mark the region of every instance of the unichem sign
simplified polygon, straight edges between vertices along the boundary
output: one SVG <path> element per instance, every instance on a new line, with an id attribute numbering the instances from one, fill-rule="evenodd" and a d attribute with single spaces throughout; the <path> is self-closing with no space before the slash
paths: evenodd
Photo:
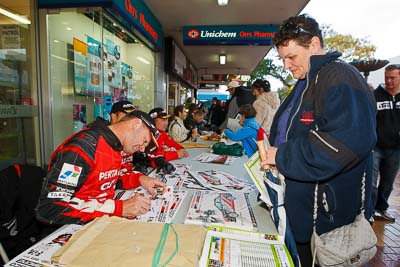
<path id="1" fill-rule="evenodd" d="M 219 26 L 187 26 L 183 27 L 183 41 L 185 45 L 272 45 L 272 39 L 279 28 L 279 26 L 275 25 L 221 25 Z"/>

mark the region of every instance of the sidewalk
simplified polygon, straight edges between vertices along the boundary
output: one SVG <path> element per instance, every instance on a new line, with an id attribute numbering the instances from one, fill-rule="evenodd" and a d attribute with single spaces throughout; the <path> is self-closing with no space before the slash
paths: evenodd
<path id="1" fill-rule="evenodd" d="M 376 220 L 373 227 L 378 239 L 377 246 L 377 254 L 365 267 L 400 267 L 400 172 L 395 180 L 394 189 L 389 200 L 390 205 L 389 212 L 396 217 L 396 223 L 389 223 L 380 220 Z"/>

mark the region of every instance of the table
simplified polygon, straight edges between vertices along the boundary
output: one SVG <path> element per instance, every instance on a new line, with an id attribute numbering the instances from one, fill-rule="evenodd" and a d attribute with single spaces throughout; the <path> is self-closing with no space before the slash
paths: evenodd
<path id="1" fill-rule="evenodd" d="M 250 181 L 251 179 L 244 166 L 244 164 L 249 158 L 245 155 L 235 160 L 235 161 L 232 165 L 228 165 L 208 163 L 203 163 L 193 159 L 202 153 L 206 152 L 210 152 L 210 148 L 188 148 L 186 149 L 189 153 L 189 157 L 172 161 L 172 163 L 179 163 L 188 165 L 192 165 L 191 170 L 195 171 L 208 170 L 212 169 L 219 170 L 229 173 L 239 178 L 242 178 Z M 278 234 L 276 228 L 271 218 L 269 211 L 257 201 L 258 191 L 253 192 L 249 196 L 256 219 L 258 226 L 258 231 L 274 234 Z M 191 199 L 193 194 L 193 190 L 188 190 L 186 198 L 178 212 L 173 222 L 176 223 L 183 223 L 190 204 Z M 211 145 L 216 142 L 200 140 L 198 142 Z"/>

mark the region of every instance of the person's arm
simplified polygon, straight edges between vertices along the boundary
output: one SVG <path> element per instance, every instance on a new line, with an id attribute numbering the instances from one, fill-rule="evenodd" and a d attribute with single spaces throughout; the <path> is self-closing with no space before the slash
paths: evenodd
<path id="1" fill-rule="evenodd" d="M 225 136 L 232 140 L 233 141 L 239 141 L 244 139 L 247 138 L 253 134 L 254 134 L 254 129 L 251 128 L 245 125 L 237 131 L 236 132 L 232 132 L 230 129 L 226 129 L 224 132 Z"/>
<path id="2" fill-rule="evenodd" d="M 317 122 L 318 128 L 305 135 L 292 138 L 278 148 L 275 159 L 278 170 L 287 177 L 301 179 L 305 181 L 312 181 L 328 179 L 341 172 L 355 165 L 372 151 L 376 141 L 375 127 L 375 107 L 369 95 L 360 89 L 353 88 L 351 85 L 356 83 L 358 78 L 354 76 L 354 81 L 349 82 L 341 81 L 337 86 L 325 86 L 325 90 L 320 92 L 322 93 L 321 101 L 316 104 L 321 104 L 320 118 Z M 336 73 L 334 71 L 329 74 L 330 77 L 335 77 Z M 325 79 L 321 74 L 318 80 Z M 358 85 L 362 88 L 364 85 Z"/>
<path id="3" fill-rule="evenodd" d="M 89 175 L 93 168 L 94 163 L 87 158 L 83 158 L 80 154 L 75 152 L 80 149 L 75 147 L 73 151 L 69 148 L 59 151 L 52 161 L 52 165 L 43 183 L 40 197 L 35 211 L 37 219 L 48 224 L 54 224 L 58 225 L 74 223 L 84 223 L 98 217 L 106 214 L 111 215 L 121 216 L 122 212 L 122 201 L 109 199 L 101 202 L 94 198 L 89 200 L 80 199 L 75 195 L 85 183 Z"/>

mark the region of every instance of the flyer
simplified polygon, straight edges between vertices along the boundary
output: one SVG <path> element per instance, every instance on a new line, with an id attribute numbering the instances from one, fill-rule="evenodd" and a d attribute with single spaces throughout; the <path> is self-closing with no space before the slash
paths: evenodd
<path id="1" fill-rule="evenodd" d="M 219 155 L 211 153 L 204 152 L 194 158 L 194 159 L 203 163 L 214 163 L 218 164 L 231 165 L 235 160 L 239 158 L 240 157 L 225 155 Z"/>
<path id="2" fill-rule="evenodd" d="M 230 226 L 243 229 L 252 230 L 257 228 L 257 224 L 247 193 L 230 193 L 211 191 L 195 191 L 189 207 L 189 209 L 185 219 L 185 223 L 194 224 L 199 224 L 207 226 L 211 224 Z"/>
<path id="3" fill-rule="evenodd" d="M 256 189 L 253 183 L 224 172 L 219 170 L 204 170 L 206 171 L 189 172 L 198 183 L 202 185 L 202 186 L 211 190 L 221 191 L 228 192 L 250 192 Z"/>
<path id="4" fill-rule="evenodd" d="M 46 237 L 30 248 L 26 250 L 6 264 L 4 265 L 8 267 L 14 266 L 29 267 L 35 266 L 39 267 L 45 265 L 51 265 L 51 258 L 52 254 L 58 250 L 62 246 L 67 242 L 72 235 L 83 227 L 82 225 L 73 224 L 69 224 L 62 227 Z"/>

